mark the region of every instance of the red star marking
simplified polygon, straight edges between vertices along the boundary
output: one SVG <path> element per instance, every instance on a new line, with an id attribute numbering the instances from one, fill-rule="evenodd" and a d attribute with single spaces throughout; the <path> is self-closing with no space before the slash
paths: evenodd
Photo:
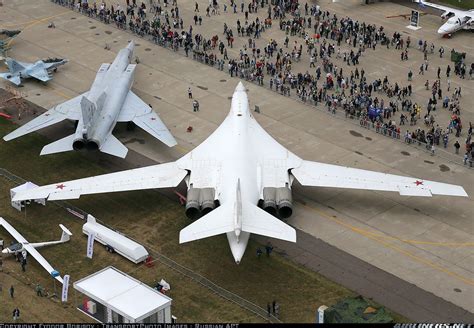
<path id="1" fill-rule="evenodd" d="M 414 183 L 418 186 L 421 185 L 423 185 L 423 181 L 416 180 Z"/>
<path id="2" fill-rule="evenodd" d="M 151 120 L 156 120 L 156 118 L 154 117 L 152 117 Z"/>
<path id="3" fill-rule="evenodd" d="M 58 184 L 60 185 L 56 185 L 56 189 L 61 189 L 62 191 L 65 186 L 64 184 Z"/>

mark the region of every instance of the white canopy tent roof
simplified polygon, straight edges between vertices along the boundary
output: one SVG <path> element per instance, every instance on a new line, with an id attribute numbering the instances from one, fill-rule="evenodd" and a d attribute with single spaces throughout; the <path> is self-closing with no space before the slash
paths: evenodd
<path id="1" fill-rule="evenodd" d="M 172 299 L 150 287 L 138 280 L 129 276 L 113 267 L 109 266 L 97 272 L 74 283 L 74 288 L 80 292 L 108 307 L 117 313 L 128 319 L 132 322 L 137 322 L 166 307 L 170 306 Z"/>

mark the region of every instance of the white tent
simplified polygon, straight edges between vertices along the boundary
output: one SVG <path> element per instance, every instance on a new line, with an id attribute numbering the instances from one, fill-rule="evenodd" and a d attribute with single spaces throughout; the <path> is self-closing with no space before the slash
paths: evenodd
<path id="1" fill-rule="evenodd" d="M 113 267 L 110 266 L 106 268 L 80 280 L 74 283 L 74 288 L 78 291 L 87 296 L 90 300 L 83 303 L 78 309 L 102 323 L 171 323 L 171 298 L 159 292 L 136 279 L 129 276 Z"/>

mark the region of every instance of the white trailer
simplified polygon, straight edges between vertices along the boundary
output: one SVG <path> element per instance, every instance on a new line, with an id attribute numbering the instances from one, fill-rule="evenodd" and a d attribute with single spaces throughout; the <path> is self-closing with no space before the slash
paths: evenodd
<path id="1" fill-rule="evenodd" d="M 146 260 L 149 255 L 145 248 L 141 245 L 119 233 L 108 228 L 98 223 L 92 215 L 87 215 L 87 221 L 83 226 L 83 233 L 87 235 L 93 234 L 95 240 L 106 246 L 106 248 L 110 253 L 116 252 L 133 262 L 137 264 Z"/>

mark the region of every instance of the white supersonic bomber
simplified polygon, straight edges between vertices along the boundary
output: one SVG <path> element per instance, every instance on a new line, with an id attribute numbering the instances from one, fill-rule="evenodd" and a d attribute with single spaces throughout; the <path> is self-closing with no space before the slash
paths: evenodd
<path id="1" fill-rule="evenodd" d="M 117 122 L 132 122 L 170 147 L 176 145 L 176 141 L 155 111 L 130 90 L 133 83 L 136 64 L 130 64 L 133 55 L 134 43 L 132 40 L 126 48 L 120 50 L 112 64 L 106 63 L 102 64 L 89 91 L 58 105 L 5 136 L 3 140 L 8 141 L 67 119 L 78 121 L 75 133 L 45 146 L 41 151 L 41 155 L 81 149 L 98 150 L 119 157 L 124 158 L 129 150 L 111 133 Z"/>
<path id="2" fill-rule="evenodd" d="M 262 128 L 251 114 L 245 87 L 240 82 L 234 91 L 230 112 L 220 126 L 202 143 L 183 157 L 174 162 L 54 184 L 18 192 L 14 197 L 13 201 L 44 198 L 49 200 L 68 199 L 76 199 L 85 194 L 90 194 L 134 190 L 175 187 L 184 179 L 188 188 L 186 204 L 186 215 L 196 221 L 180 231 L 180 243 L 191 241 L 225 233 L 236 263 L 240 262 L 244 253 L 251 233 L 267 236 L 293 242 L 296 242 L 296 231 L 281 220 L 290 217 L 293 211 L 291 186 L 295 178 L 304 186 L 330 187 L 388 191 L 394 191 L 406 196 L 427 196 L 438 195 L 467 196 L 465 190 L 460 186 L 334 165 L 303 160 L 278 143 Z"/>

